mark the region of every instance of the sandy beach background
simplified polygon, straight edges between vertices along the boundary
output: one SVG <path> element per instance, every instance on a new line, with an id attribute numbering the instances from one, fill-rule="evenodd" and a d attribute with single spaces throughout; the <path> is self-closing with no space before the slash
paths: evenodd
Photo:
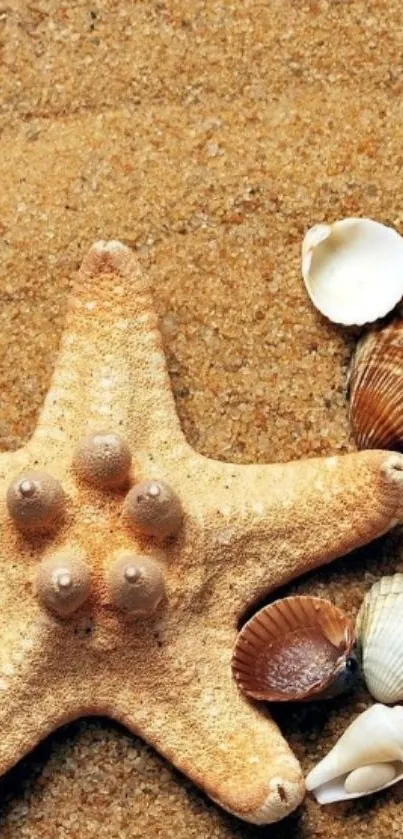
<path id="1" fill-rule="evenodd" d="M 403 26 L 400 0 L 93 0 L 6 1 L 0 5 L 1 50 L 0 229 L 0 449 L 14 449 L 30 436 L 50 378 L 65 315 L 68 287 L 86 249 L 98 238 L 118 238 L 135 248 L 145 270 L 150 271 L 179 413 L 190 442 L 201 452 L 224 460 L 269 462 L 351 450 L 345 391 L 346 372 L 356 335 L 328 324 L 309 304 L 300 275 L 300 245 L 305 230 L 315 222 L 356 214 L 370 216 L 403 230 L 400 175 L 403 163 Z M 281 839 L 401 837 L 402 785 L 366 801 L 321 809 L 310 799 L 289 821 L 272 828 L 252 828 L 223 813 L 146 746 L 109 721 L 81 721 L 54 735 L 1 782 L 1 839 L 122 839 L 151 836 L 163 839 Z M 304 580 L 292 589 L 330 597 L 354 615 L 365 591 L 382 573 L 403 568 L 401 537 L 397 534 Z M 351 698 L 274 712 L 306 771 L 332 744 L 353 716 L 370 702 L 365 691 L 357 691 Z"/>

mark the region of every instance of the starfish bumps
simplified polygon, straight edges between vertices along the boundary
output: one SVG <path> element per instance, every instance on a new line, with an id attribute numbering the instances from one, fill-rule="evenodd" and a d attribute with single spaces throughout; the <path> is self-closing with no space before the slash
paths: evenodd
<path id="1" fill-rule="evenodd" d="M 305 791 L 300 767 L 272 719 L 242 696 L 231 676 L 231 658 L 239 619 L 246 607 L 285 582 L 379 536 L 403 519 L 403 456 L 377 451 L 270 466 L 239 465 L 211 461 L 191 449 L 183 435 L 176 413 L 148 284 L 130 250 L 118 242 L 98 242 L 87 254 L 73 290 L 66 327 L 52 384 L 32 440 L 19 452 L 0 454 L 0 770 L 2 774 L 54 728 L 83 714 L 108 714 L 148 741 L 219 804 L 247 821 L 263 824 L 283 818 L 300 803 Z"/>

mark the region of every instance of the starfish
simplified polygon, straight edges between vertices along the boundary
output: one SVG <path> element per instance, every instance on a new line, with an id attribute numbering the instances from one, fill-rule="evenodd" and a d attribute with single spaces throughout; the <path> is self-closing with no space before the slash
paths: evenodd
<path id="1" fill-rule="evenodd" d="M 224 808 L 244 820 L 260 824 L 279 820 L 299 805 L 305 792 L 300 766 L 268 713 L 243 697 L 231 675 L 231 658 L 239 623 L 246 609 L 280 585 L 385 533 L 403 518 L 403 456 L 393 452 L 371 451 L 276 465 L 236 465 L 210 460 L 192 449 L 185 438 L 176 412 L 149 285 L 130 249 L 115 241 L 97 243 L 89 250 L 74 284 L 61 349 L 50 388 L 32 438 L 20 451 L 0 454 L 0 720 L 1 724 L 0 773 L 5 772 L 57 726 L 83 715 L 108 715 L 145 739 Z"/>

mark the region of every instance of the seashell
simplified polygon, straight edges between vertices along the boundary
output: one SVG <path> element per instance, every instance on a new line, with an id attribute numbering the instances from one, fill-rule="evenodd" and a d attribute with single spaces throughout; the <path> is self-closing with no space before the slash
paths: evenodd
<path id="1" fill-rule="evenodd" d="M 261 610 L 245 624 L 237 639 L 232 662 L 233 675 L 242 691 L 252 698 L 269 701 L 300 701 L 334 696 L 349 689 L 357 678 L 358 666 L 353 648 L 354 644 L 354 632 L 352 623 L 340 610 L 329 602 L 316 597 L 295 596 L 279 600 Z"/>
<path id="2" fill-rule="evenodd" d="M 392 708 L 381 704 L 375 704 L 357 717 L 346 730 L 330 752 L 308 775 L 305 782 L 308 791 L 312 791 L 317 801 L 322 804 L 357 798 L 388 787 L 403 779 L 403 708 L 398 706 Z"/>
<path id="3" fill-rule="evenodd" d="M 349 380 L 350 402 L 350 418 L 355 439 L 359 448 L 364 449 L 377 448 L 399 450 L 403 452 L 403 321 L 397 320 L 382 329 L 368 333 L 358 344 L 351 366 Z"/>
<path id="4" fill-rule="evenodd" d="M 347 218 L 330 224 L 319 224 L 308 230 L 304 238 L 302 248 L 302 275 L 309 295 L 314 305 L 330 320 L 345 325 L 361 325 L 376 320 L 391 311 L 403 296 L 403 239 L 394 229 L 367 218 Z"/>
<path id="5" fill-rule="evenodd" d="M 387 785 L 396 778 L 397 772 L 396 764 L 390 763 L 376 763 L 357 768 L 349 773 L 345 779 L 344 786 L 346 793 L 351 794 L 360 794 L 364 795 L 378 790 Z"/>
<path id="6" fill-rule="evenodd" d="M 357 617 L 356 630 L 364 676 L 369 692 L 377 701 L 387 704 L 394 704 L 403 700 L 403 573 L 384 577 L 375 584 L 366 595 Z"/>

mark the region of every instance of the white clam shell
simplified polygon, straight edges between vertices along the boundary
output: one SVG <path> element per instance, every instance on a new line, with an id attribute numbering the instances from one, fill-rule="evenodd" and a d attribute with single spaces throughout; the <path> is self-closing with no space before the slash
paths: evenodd
<path id="1" fill-rule="evenodd" d="M 330 752 L 308 775 L 305 782 L 307 790 L 312 791 L 317 801 L 322 804 L 357 798 L 375 791 L 393 785 L 403 778 L 403 709 L 399 706 L 392 708 L 377 703 L 357 717 L 344 733 Z M 356 772 L 365 768 L 367 772 Z M 383 769 L 375 769 L 379 765 Z"/>
<path id="2" fill-rule="evenodd" d="M 356 633 L 361 653 L 363 674 L 369 691 L 377 701 L 387 704 L 394 704 L 403 700 L 403 574 L 396 574 L 392 576 L 384 577 L 374 585 L 365 597 L 357 617 Z"/>
<path id="3" fill-rule="evenodd" d="M 403 238 L 394 229 L 367 218 L 348 218 L 329 224 L 317 224 L 306 233 L 302 247 L 302 274 L 309 295 L 314 305 L 331 321 L 345 325 L 363 325 L 384 316 L 393 309 L 403 296 Z"/>

